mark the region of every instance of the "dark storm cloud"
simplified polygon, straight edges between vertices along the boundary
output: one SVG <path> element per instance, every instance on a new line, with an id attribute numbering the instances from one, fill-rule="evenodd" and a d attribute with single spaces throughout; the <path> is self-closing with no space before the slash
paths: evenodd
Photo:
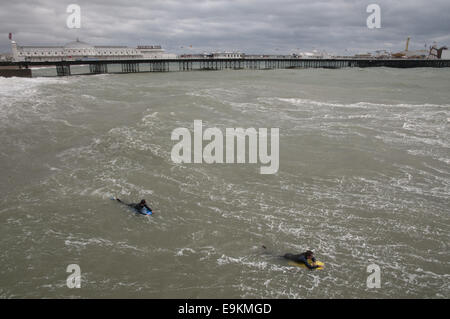
<path id="1" fill-rule="evenodd" d="M 450 44 L 450 22 L 448 18 L 450 4 L 448 0 L 371 1 L 359 0 L 308 1 L 300 0 L 160 0 L 141 1 L 95 0 L 90 1 L 72 0 L 8 1 L 2 0 L 0 15 L 0 34 L 4 35 L 0 40 L 0 51 L 8 51 L 10 46 L 7 37 L 8 32 L 13 32 L 15 40 L 22 45 L 64 44 L 78 37 L 91 44 L 120 44 L 132 46 L 139 44 L 161 44 L 170 52 L 198 52 L 218 50 L 238 50 L 249 53 L 290 53 L 296 50 L 309 51 L 315 49 L 338 53 L 348 52 L 352 53 L 378 49 L 402 50 L 407 36 L 412 36 L 411 47 L 419 50 L 436 40 L 439 44 Z M 72 3 L 80 5 L 82 14 L 81 29 L 68 29 L 66 25 L 66 7 Z M 373 2 L 381 6 L 382 29 L 368 29 L 366 25 L 368 14 L 365 7 Z"/>

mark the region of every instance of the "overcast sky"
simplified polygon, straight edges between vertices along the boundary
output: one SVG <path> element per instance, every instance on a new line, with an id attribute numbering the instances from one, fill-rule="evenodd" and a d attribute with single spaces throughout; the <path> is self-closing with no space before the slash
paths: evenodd
<path id="1" fill-rule="evenodd" d="M 135 46 L 139 44 L 161 44 L 167 51 L 176 53 L 189 52 L 195 53 L 229 50 L 234 50 L 249 53 L 291 53 L 298 51 L 324 50 L 331 53 L 360 53 L 381 49 L 396 51 L 404 49 L 406 38 L 411 35 L 410 49 L 423 49 L 425 44 L 430 45 L 435 41 L 440 45 L 450 45 L 450 0 L 317 0 L 131 0 L 0 0 L 0 52 L 10 52 L 8 33 L 12 31 L 14 40 L 20 45 L 60 45 L 77 39 L 96 45 L 120 45 Z M 69 29 L 65 23 L 69 15 L 66 11 L 68 5 L 73 3 L 81 6 L 81 29 Z M 371 14 L 366 12 L 367 5 L 377 3 L 381 9 L 381 29 L 368 29 L 366 19 Z"/>

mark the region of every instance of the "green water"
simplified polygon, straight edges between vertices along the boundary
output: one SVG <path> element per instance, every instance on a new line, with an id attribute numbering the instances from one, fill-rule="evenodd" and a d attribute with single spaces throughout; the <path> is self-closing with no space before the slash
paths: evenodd
<path id="1" fill-rule="evenodd" d="M 369 69 L 181 72 L 66 77 L 62 78 L 0 79 L 0 282 L 0 298 L 59 297 L 198 298 L 449 298 L 450 260 L 449 255 L 450 195 L 450 69 L 398 69 L 373 68 Z M 171 132 L 178 127 L 193 129 L 193 120 L 202 120 L 205 128 L 279 128 L 280 166 L 276 175 L 260 175 L 260 164 L 174 164 L 171 159 Z M 285 260 L 272 256 L 288 252 L 295 253 L 313 249 L 317 258 L 326 264 L 325 270 L 311 271 L 289 266 Z M 153 217 L 140 216 L 109 199 L 113 194 L 128 202 L 145 198 L 154 211 Z M 82 273 L 80 290 L 66 287 L 68 264 L 79 264 Z M 367 289 L 367 266 L 374 263 L 381 267 L 381 288 Z M 262 244 L 267 246 L 271 254 L 263 252 Z"/>

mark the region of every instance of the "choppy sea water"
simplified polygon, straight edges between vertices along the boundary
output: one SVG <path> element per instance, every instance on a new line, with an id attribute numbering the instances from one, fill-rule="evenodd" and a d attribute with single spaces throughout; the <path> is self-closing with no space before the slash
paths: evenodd
<path id="1" fill-rule="evenodd" d="M 450 294 L 449 226 L 450 222 L 450 69 L 407 69 L 372 68 L 332 70 L 315 69 L 297 70 L 184 72 L 83 76 L 56 78 L 0 78 L 0 298 L 54 297 L 202 298 L 448 298 Z M 280 128 L 280 166 L 277 175 L 260 175 L 260 164 L 174 164 L 171 159 L 171 133 L 177 126 L 192 129 L 194 120 L 203 120 L 204 127 L 231 128 Z M 324 270 L 310 271 L 292 266 L 274 255 L 299 252 L 314 249 L 317 258 L 327 264 Z M 128 202 L 146 198 L 155 213 L 150 217 L 137 215 L 110 199 L 113 194 Z M 66 287 L 68 264 L 79 264 L 82 273 L 80 290 Z M 367 288 L 367 266 L 374 263 L 381 267 L 381 288 Z M 262 250 L 261 244 L 267 245 L 270 254 Z"/>

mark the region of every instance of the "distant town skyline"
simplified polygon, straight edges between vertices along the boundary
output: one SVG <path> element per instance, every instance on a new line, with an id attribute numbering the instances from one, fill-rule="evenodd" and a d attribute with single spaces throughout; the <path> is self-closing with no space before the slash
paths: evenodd
<path id="1" fill-rule="evenodd" d="M 407 37 L 411 36 L 410 49 L 425 49 L 435 42 L 439 45 L 450 45 L 450 22 L 447 15 L 450 10 L 450 1 L 444 0 L 374 1 L 352 0 L 314 1 L 292 0 L 162 0 L 140 1 L 95 0 L 91 1 L 21 0 L 14 2 L 2 0 L 0 16 L 0 53 L 10 52 L 9 32 L 13 33 L 13 38 L 20 45 L 60 45 L 77 39 L 96 45 L 124 45 L 132 47 L 148 44 L 161 44 L 167 52 L 180 53 L 196 53 L 216 51 L 238 51 L 246 53 L 285 54 L 297 52 L 325 51 L 334 54 L 352 54 L 384 49 L 391 51 L 403 51 Z M 81 9 L 81 29 L 69 29 L 65 23 L 69 15 L 66 11 L 68 4 L 78 4 Z M 369 29 L 365 22 L 370 14 L 365 11 L 369 4 L 377 4 L 381 9 L 381 29 Z"/>

